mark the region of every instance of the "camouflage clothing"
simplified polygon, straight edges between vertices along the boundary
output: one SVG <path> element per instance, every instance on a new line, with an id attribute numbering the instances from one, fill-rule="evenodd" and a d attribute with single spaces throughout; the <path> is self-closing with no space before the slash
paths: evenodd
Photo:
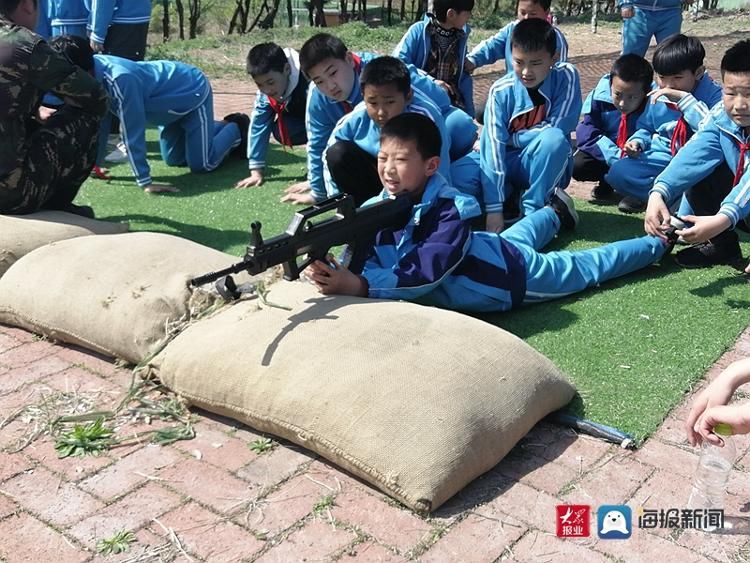
<path id="1" fill-rule="evenodd" d="M 107 96 L 101 85 L 91 76 L 76 67 L 64 56 L 51 49 L 41 37 L 9 21 L 0 14 L 0 213 L 30 213 L 41 208 L 65 208 L 72 200 L 89 173 L 94 162 L 99 122 L 107 110 Z M 62 108 L 45 122 L 35 119 L 45 92 L 52 92 L 65 102 Z"/>

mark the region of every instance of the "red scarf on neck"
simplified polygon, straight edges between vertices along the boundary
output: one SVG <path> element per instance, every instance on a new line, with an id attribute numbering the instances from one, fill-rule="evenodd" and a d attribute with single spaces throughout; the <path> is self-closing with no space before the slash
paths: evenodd
<path id="1" fill-rule="evenodd" d="M 276 120 L 279 132 L 279 138 L 282 146 L 292 147 L 293 145 L 287 126 L 284 120 L 284 111 L 288 102 L 280 102 L 274 98 L 268 97 L 270 106 L 274 112 L 276 117 Z"/>
<path id="2" fill-rule="evenodd" d="M 670 145 L 671 153 L 674 156 L 682 146 L 684 146 L 687 141 L 689 127 L 687 122 L 681 112 L 681 114 L 673 132 Z M 668 108 L 678 111 L 680 110 L 677 104 L 673 102 L 665 102 Z"/>
<path id="3" fill-rule="evenodd" d="M 354 64 L 355 80 L 357 80 L 361 70 L 362 64 L 361 57 L 360 57 L 354 53 L 350 53 Z M 345 101 L 340 102 L 344 110 L 344 113 L 347 114 L 351 112 L 353 108 L 351 103 L 347 100 L 343 100 Z"/>
<path id="4" fill-rule="evenodd" d="M 739 182 L 744 172 L 745 164 L 745 157 L 747 153 L 750 148 L 750 140 L 745 142 L 739 142 L 740 153 L 738 162 L 733 183 L 733 186 L 736 186 Z"/>
<path id="5" fill-rule="evenodd" d="M 628 137 L 627 119 L 628 115 L 624 113 L 621 113 L 616 140 L 616 145 L 621 149 L 620 156 L 621 158 L 624 153 L 624 147 L 627 141 Z"/>

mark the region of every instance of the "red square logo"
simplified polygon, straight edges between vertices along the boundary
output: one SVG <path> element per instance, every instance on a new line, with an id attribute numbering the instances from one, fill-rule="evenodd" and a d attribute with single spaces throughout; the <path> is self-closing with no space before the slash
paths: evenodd
<path id="1" fill-rule="evenodd" d="M 574 538 L 589 537 L 590 533 L 590 505 L 556 505 L 556 536 L 562 538 Z"/>

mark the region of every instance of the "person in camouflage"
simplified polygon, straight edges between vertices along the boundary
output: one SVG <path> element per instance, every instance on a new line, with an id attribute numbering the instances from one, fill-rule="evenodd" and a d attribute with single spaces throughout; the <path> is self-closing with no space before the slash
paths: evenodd
<path id="1" fill-rule="evenodd" d="M 0 0 L 0 214 L 27 214 L 42 209 L 57 209 L 93 215 L 90 208 L 74 206 L 72 202 L 84 180 L 88 177 L 94 163 L 99 123 L 107 111 L 108 103 L 106 91 L 94 78 L 72 64 L 66 57 L 50 48 L 42 38 L 31 31 L 36 27 L 38 12 L 37 0 Z M 39 107 L 45 92 L 51 92 L 63 101 L 63 105 L 54 113 Z"/>

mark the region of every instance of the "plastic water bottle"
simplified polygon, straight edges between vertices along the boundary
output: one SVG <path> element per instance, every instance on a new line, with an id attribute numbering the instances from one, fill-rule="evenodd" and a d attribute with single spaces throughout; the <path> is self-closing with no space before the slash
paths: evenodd
<path id="1" fill-rule="evenodd" d="M 734 442 L 731 437 L 732 429 L 730 425 L 721 423 L 714 428 L 714 433 L 720 436 L 724 443 L 723 447 L 714 445 L 704 440 L 697 470 L 694 478 L 692 490 L 688 503 L 688 509 L 723 509 L 725 500 L 728 481 L 736 455 L 736 450 Z M 713 531 L 716 527 L 703 527 L 707 531 Z"/>

